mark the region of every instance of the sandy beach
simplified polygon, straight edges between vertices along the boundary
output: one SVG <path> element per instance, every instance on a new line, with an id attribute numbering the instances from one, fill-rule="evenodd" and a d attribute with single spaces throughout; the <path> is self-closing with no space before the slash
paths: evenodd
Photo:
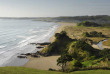
<path id="1" fill-rule="evenodd" d="M 42 57 L 42 56 L 39 58 L 34 58 L 29 56 L 28 59 L 29 57 L 29 61 L 23 66 L 25 67 L 37 69 L 44 70 L 48 70 L 49 68 L 56 69 L 57 70 L 61 68 L 58 66 L 57 65 L 57 61 L 58 57 L 59 57 L 61 56 L 56 56 Z"/>
<path id="2" fill-rule="evenodd" d="M 92 47 L 98 49 L 100 49 L 97 44 L 93 44 Z"/>
<path id="3" fill-rule="evenodd" d="M 55 32 L 55 33 L 59 33 L 64 30 L 65 27 L 70 26 L 76 26 L 76 23 L 71 22 L 73 23 L 69 22 L 58 22 L 59 25 L 60 23 L 60 25 L 56 31 Z M 50 42 L 52 42 L 56 39 L 55 38 L 53 35 L 50 39 Z"/>
<path id="4" fill-rule="evenodd" d="M 35 58 L 28 56 L 29 61 L 24 65 L 22 66 L 24 67 L 33 68 L 43 70 L 48 70 L 49 68 L 56 69 L 57 70 L 61 68 L 58 66 L 57 65 L 57 61 L 58 57 L 61 57 L 58 55 L 56 56 L 42 57 L 42 56 L 39 58 Z M 75 23 L 70 23 L 64 22 L 60 22 L 57 24 L 61 24 L 55 32 L 55 33 L 59 33 L 67 26 L 74 26 L 77 24 Z M 55 38 L 53 35 L 50 39 L 50 42 L 52 42 L 56 39 Z"/>

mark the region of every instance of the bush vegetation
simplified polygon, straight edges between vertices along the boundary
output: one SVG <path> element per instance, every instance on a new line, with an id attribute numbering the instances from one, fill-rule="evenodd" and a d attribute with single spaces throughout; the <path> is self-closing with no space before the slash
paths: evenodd
<path id="1" fill-rule="evenodd" d="M 102 32 L 93 31 L 91 32 L 83 32 L 83 36 L 86 37 L 104 37 L 106 36 L 102 34 Z"/>
<path id="2" fill-rule="evenodd" d="M 96 23 L 87 21 L 83 21 L 83 22 L 77 24 L 77 26 L 81 26 L 92 27 L 101 27 L 101 25 Z"/>
<path id="3" fill-rule="evenodd" d="M 68 52 L 65 53 L 61 55 L 61 57 L 57 60 L 59 65 L 59 61 L 60 61 L 60 64 L 62 63 L 63 65 L 64 63 L 64 67 L 62 64 L 63 67 L 62 68 L 63 70 L 61 71 L 72 71 L 84 68 L 90 68 L 88 69 L 92 68 L 91 69 L 99 67 L 99 68 L 102 67 L 108 67 L 109 64 L 108 63 L 110 59 L 109 60 L 110 55 L 110 51 L 109 49 L 99 50 L 95 49 L 90 45 L 83 40 L 76 40 L 78 41 L 73 41 L 68 49 Z M 62 58 L 66 57 L 65 58 L 65 59 Z M 59 60 L 59 59 L 61 59 L 61 61 Z"/>
<path id="4" fill-rule="evenodd" d="M 41 51 L 41 53 L 55 54 L 60 54 L 65 51 L 68 47 L 69 45 L 73 40 L 67 36 L 66 32 L 62 31 L 61 33 L 57 33 L 55 34 L 56 40 L 48 46 Z"/>
<path id="5" fill-rule="evenodd" d="M 81 26 L 88 27 L 110 27 L 110 23 L 103 23 L 99 24 L 94 22 L 87 21 L 83 21 L 79 23 L 78 22 L 77 26 Z"/>
<path id="6" fill-rule="evenodd" d="M 104 67 L 108 67 L 109 57 L 110 57 L 109 53 L 110 54 L 109 50 L 106 49 L 102 50 L 94 49 L 90 44 L 89 45 L 85 39 L 80 39 L 78 40 L 69 38 L 66 33 L 67 32 L 62 31 L 61 33 L 57 33 L 55 34 L 56 40 L 48 46 L 41 51 L 43 53 L 55 54 L 59 54 L 62 55 L 58 58 L 57 63 L 57 65 L 61 66 L 63 72 L 64 71 L 68 71 L 66 72 L 71 71 L 78 70 L 83 68 L 87 68 L 91 69 L 89 68 Z"/>
<path id="7" fill-rule="evenodd" d="M 110 27 L 110 24 L 105 24 L 107 23 L 103 24 L 102 23 L 102 27 Z"/>

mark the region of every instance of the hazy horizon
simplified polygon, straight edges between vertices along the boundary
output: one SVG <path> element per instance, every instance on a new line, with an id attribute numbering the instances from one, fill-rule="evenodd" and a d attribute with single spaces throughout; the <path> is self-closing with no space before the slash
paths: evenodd
<path id="1" fill-rule="evenodd" d="M 53 16 L 47 17 L 35 17 L 37 16 L 33 17 L 28 16 L 30 17 L 26 16 L 28 17 L 19 16 L 21 17 L 16 16 L 12 17 L 11 16 L 9 17 L 0 17 L 1 18 L 49 18 L 62 17 L 79 17 L 77 16 L 55 16 L 51 17 Z M 110 16 L 110 15 L 79 15 L 82 16 Z"/>
<path id="2" fill-rule="evenodd" d="M 87 16 L 98 15 L 110 15 L 110 0 L 44 0 L 46 1 L 42 0 L 0 0 L 0 17 L 52 17 L 67 16 L 82 16 L 89 15 Z"/>

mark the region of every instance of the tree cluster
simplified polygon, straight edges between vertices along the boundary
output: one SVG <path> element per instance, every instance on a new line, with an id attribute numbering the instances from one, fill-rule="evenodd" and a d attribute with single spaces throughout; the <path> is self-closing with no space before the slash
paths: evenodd
<path id="1" fill-rule="evenodd" d="M 93 31 L 91 32 L 84 32 L 83 35 L 85 37 L 102 37 L 106 36 L 102 34 L 102 32 Z"/>
<path id="2" fill-rule="evenodd" d="M 100 63 L 101 61 L 106 62 L 104 61 L 109 62 L 106 59 L 110 60 L 109 59 L 110 55 L 108 54 L 110 54 L 109 50 L 103 50 L 103 51 L 95 49 L 89 44 L 87 42 L 85 39 L 77 39 L 79 40 L 69 38 L 66 33 L 67 32 L 62 31 L 61 33 L 57 33 L 55 34 L 56 40 L 48 46 L 42 50 L 42 52 L 47 53 L 55 54 L 59 54 L 62 55 L 58 58 L 57 63 L 57 65 L 61 66 L 63 73 L 64 71 L 68 71 L 72 70 L 73 71 L 74 69 L 87 68 L 93 66 L 97 66 L 102 64 Z M 94 35 L 98 34 L 96 32 L 91 32 L 90 34 Z M 69 63 L 72 67 L 72 69 L 69 68 Z M 104 56 L 105 55 L 107 56 Z"/>
<path id="3" fill-rule="evenodd" d="M 68 69 L 68 62 L 71 62 L 72 64 L 72 68 L 74 69 L 71 70 L 84 68 L 89 68 L 90 66 L 90 68 L 95 65 L 95 67 L 99 67 L 97 66 L 102 64 L 100 63 L 101 61 L 106 62 L 110 60 L 109 56 L 110 58 L 110 53 L 109 49 L 100 50 L 96 49 L 95 49 L 84 40 L 86 39 L 79 39 L 79 40 L 71 42 L 71 43 L 68 48 L 67 47 L 65 52 L 64 50 L 59 58 L 58 57 L 57 63 L 60 67 L 61 65 L 62 71 L 72 71 L 70 70 L 72 69 Z"/>
<path id="4" fill-rule="evenodd" d="M 82 22 L 77 24 L 77 26 L 81 26 L 92 27 L 101 27 L 101 25 L 94 22 L 84 21 Z"/>

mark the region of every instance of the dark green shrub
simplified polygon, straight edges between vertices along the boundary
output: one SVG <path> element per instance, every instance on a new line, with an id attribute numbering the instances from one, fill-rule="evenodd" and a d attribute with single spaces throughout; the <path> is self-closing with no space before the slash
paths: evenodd
<path id="1" fill-rule="evenodd" d="M 101 25 L 94 22 L 84 21 L 82 22 L 77 24 L 77 26 L 81 26 L 92 27 L 97 27 L 101 26 Z"/>
<path id="2" fill-rule="evenodd" d="M 101 33 L 103 32 L 99 32 L 93 31 L 91 32 L 87 33 L 89 32 L 84 32 L 82 35 L 85 37 L 104 37 L 106 36 Z"/>

